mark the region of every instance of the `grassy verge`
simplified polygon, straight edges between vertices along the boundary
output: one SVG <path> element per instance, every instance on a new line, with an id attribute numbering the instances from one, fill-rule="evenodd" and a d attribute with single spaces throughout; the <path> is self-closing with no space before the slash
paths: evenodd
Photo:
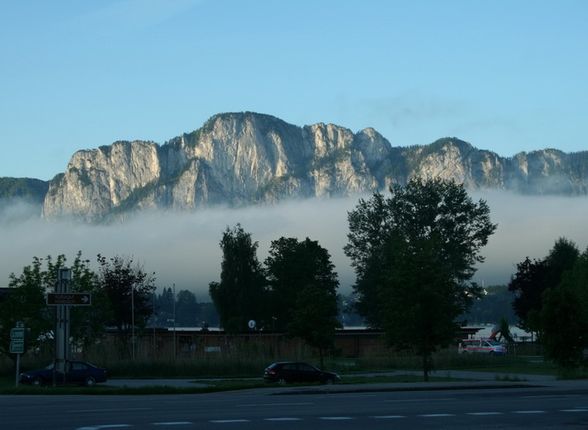
<path id="1" fill-rule="evenodd" d="M 258 388 L 277 387 L 277 385 L 264 383 L 261 379 L 231 379 L 221 380 L 197 379 L 192 382 L 209 384 L 206 386 L 182 387 L 162 386 L 156 385 L 140 387 L 116 387 L 106 384 L 93 387 L 70 386 L 54 387 L 49 386 L 35 387 L 24 385 L 20 385 L 16 388 L 13 380 L 9 381 L 5 378 L 0 378 L 0 394 L 41 395 L 142 395 L 165 394 L 193 394 L 240 390 Z M 344 385 L 359 384 L 400 383 L 414 383 L 423 382 L 422 376 L 414 375 L 372 376 L 368 377 L 362 376 L 348 376 L 343 377 L 340 384 Z M 430 382 L 447 382 L 464 381 L 460 379 L 447 377 L 431 377 Z M 320 384 L 291 384 L 287 386 L 316 386 Z"/>
<path id="2" fill-rule="evenodd" d="M 451 352 L 440 352 L 433 357 L 434 369 L 480 371 L 498 373 L 521 373 L 557 375 L 557 368 L 552 363 L 532 360 L 525 356 L 492 356 L 481 354 L 459 354 Z M 352 360 L 334 360 L 328 364 L 329 367 L 344 373 L 348 372 L 367 371 L 412 370 L 421 370 L 420 358 L 410 355 L 395 354 L 396 355 L 364 358 Z"/>
<path id="3" fill-rule="evenodd" d="M 162 386 L 156 385 L 140 387 L 116 387 L 105 385 L 100 385 L 93 387 L 70 386 L 56 387 L 38 387 L 26 386 L 20 385 L 17 389 L 13 384 L 9 387 L 0 384 L 0 394 L 43 395 L 145 395 L 168 394 L 191 394 L 206 393 L 238 390 L 255 388 L 259 388 L 265 385 L 261 382 L 254 383 L 252 382 L 231 382 L 225 384 L 213 385 L 205 387 L 198 386 L 192 387 L 182 387 Z"/>

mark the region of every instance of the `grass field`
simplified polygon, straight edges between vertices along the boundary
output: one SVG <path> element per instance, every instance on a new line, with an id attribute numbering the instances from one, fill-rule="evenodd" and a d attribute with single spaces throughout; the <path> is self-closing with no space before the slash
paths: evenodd
<path id="1" fill-rule="evenodd" d="M 15 388 L 15 371 L 13 362 L 7 359 L 0 360 L 0 394 L 124 394 L 193 393 L 250 388 L 264 386 L 261 377 L 264 369 L 272 361 L 265 358 L 244 358 L 217 357 L 204 359 L 154 360 L 123 360 L 102 362 L 96 361 L 99 365 L 108 369 L 109 378 L 139 378 L 144 379 L 179 378 L 203 381 L 207 381 L 208 387 L 173 388 L 169 387 L 122 388 L 103 386 L 94 387 L 90 389 L 82 387 L 23 387 Z M 469 370 L 495 373 L 505 380 L 520 380 L 518 374 L 541 374 L 554 375 L 565 378 L 588 378 L 588 371 L 581 369 L 572 373 L 561 375 L 554 365 L 537 356 L 490 356 L 478 354 L 458 354 L 454 351 L 438 352 L 434 357 L 434 369 L 445 370 Z M 407 375 L 379 376 L 372 378 L 357 376 L 357 372 L 376 372 L 409 370 L 420 371 L 421 359 L 415 355 L 397 353 L 384 356 L 356 358 L 330 358 L 325 361 L 325 368 L 344 375 L 343 383 L 416 382 L 422 381 L 422 376 Z M 21 365 L 21 371 L 44 367 L 48 360 L 26 356 Z M 306 357 L 306 361 L 318 365 L 316 357 Z M 451 378 L 432 378 L 431 380 L 443 381 L 452 380 Z M 213 382 L 211 378 L 224 378 Z"/>

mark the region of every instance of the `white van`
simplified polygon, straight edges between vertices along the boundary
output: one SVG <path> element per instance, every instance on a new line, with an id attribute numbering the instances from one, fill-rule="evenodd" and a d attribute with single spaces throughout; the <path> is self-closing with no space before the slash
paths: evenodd
<path id="1" fill-rule="evenodd" d="M 458 349 L 458 353 L 482 353 L 494 355 L 502 355 L 506 354 L 507 350 L 506 346 L 502 343 L 496 340 L 490 339 L 467 339 L 460 342 Z"/>

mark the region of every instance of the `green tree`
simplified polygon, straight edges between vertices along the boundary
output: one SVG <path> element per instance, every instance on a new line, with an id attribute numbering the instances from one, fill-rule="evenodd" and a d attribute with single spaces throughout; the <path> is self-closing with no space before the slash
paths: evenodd
<path id="1" fill-rule="evenodd" d="M 97 274 L 89 267 L 90 261 L 82 258 L 82 254 L 79 250 L 70 268 L 72 273 L 72 278 L 69 287 L 69 291 L 74 293 L 79 292 L 90 293 L 92 298 L 91 306 L 74 306 L 70 308 L 70 333 L 75 343 L 80 346 L 85 350 L 91 345 L 103 337 L 106 330 L 106 322 L 112 318 L 112 306 L 106 293 L 99 285 Z"/>
<path id="2" fill-rule="evenodd" d="M 543 324 L 541 315 L 546 291 L 558 287 L 566 271 L 571 270 L 579 256 L 579 250 L 573 242 L 565 238 L 559 238 L 544 259 L 531 261 L 528 257 L 522 262 L 517 265 L 517 272 L 512 278 L 508 287 L 516 296 L 513 302 L 513 307 L 519 319 L 520 325 L 527 330 L 536 332 L 542 337 Z"/>
<path id="3" fill-rule="evenodd" d="M 112 307 L 111 318 L 106 324 L 116 327 L 121 337 L 123 348 L 128 352 L 128 342 L 132 329 L 132 320 L 139 329 L 144 328 L 148 319 L 152 313 L 152 296 L 155 289 L 155 279 L 154 274 L 148 274 L 138 265 L 133 265 L 133 260 L 118 256 L 108 259 L 102 255 L 98 255 L 99 270 L 98 281 L 100 289 L 104 292 Z"/>
<path id="4" fill-rule="evenodd" d="M 200 324 L 199 317 L 199 306 L 195 294 L 188 290 L 182 290 L 177 294 L 176 307 L 176 325 L 183 327 L 194 327 Z"/>
<path id="5" fill-rule="evenodd" d="M 432 365 L 432 355 L 437 349 L 453 343 L 458 326 L 457 320 L 471 304 L 472 298 L 479 295 L 480 289 L 471 279 L 475 272 L 475 265 L 483 261 L 480 251 L 496 228 L 490 221 L 489 208 L 485 201 L 473 202 L 462 185 L 437 179 L 429 180 L 413 179 L 405 186 L 395 185 L 390 188 L 391 196 L 387 198 L 377 192 L 370 200 L 360 200 L 358 205 L 348 216 L 350 230 L 345 251 L 352 261 L 357 277 L 354 289 L 358 302 L 358 309 L 371 326 L 383 327 L 390 344 L 401 349 L 410 349 L 422 357 L 423 373 L 426 381 Z"/>
<path id="6" fill-rule="evenodd" d="M 318 349 L 322 367 L 324 351 L 332 347 L 335 331 L 340 325 L 337 319 L 338 314 L 337 297 L 338 280 L 328 251 L 317 242 L 307 238 L 301 242 L 294 238 L 282 237 L 271 244 L 268 257 L 265 262 L 267 279 L 270 287 L 271 304 L 273 323 L 278 330 L 286 330 L 290 336 L 302 338 L 309 345 Z"/>
<path id="7" fill-rule="evenodd" d="M 251 234 L 245 232 L 239 223 L 233 229 L 227 228 L 222 237 L 220 244 L 223 255 L 221 266 L 220 282 L 210 282 L 209 287 L 209 292 L 219 314 L 221 325 L 228 332 L 238 332 L 247 330 L 249 320 L 254 320 L 261 326 L 267 318 L 267 307 L 265 306 L 267 298 L 266 282 L 256 254 L 258 243 L 252 241 Z"/>
<path id="8" fill-rule="evenodd" d="M 541 324 L 540 317 L 540 313 L 542 305 L 542 296 L 547 287 L 546 277 L 547 269 L 546 264 L 544 260 L 531 260 L 527 256 L 525 260 L 517 264 L 517 272 L 512 278 L 507 288 L 511 291 L 516 295 L 513 301 L 513 308 L 519 320 L 519 325 L 527 331 L 540 332 Z"/>
<path id="9" fill-rule="evenodd" d="M 9 352 L 10 338 L 10 329 L 16 326 L 17 321 L 22 321 L 26 328 L 29 347 L 33 346 L 36 341 L 41 335 L 49 332 L 52 328 L 54 323 L 52 315 L 46 304 L 46 293 L 48 289 L 53 288 L 57 273 L 50 273 L 43 268 L 43 258 L 34 257 L 32 264 L 24 267 L 21 275 L 11 274 L 9 280 L 9 292 L 4 301 L 0 302 L 0 352 L 5 355 L 14 358 Z M 63 260 L 60 255 L 56 265 L 60 265 Z M 51 257 L 47 257 L 46 262 L 52 266 Z"/>
<path id="10" fill-rule="evenodd" d="M 163 326 L 168 326 L 173 318 L 174 309 L 174 303 L 175 299 L 173 291 L 171 287 L 165 288 L 164 286 L 162 293 L 158 297 L 156 301 L 156 311 L 155 309 L 156 317 L 155 321 L 158 325 Z"/>
<path id="11" fill-rule="evenodd" d="M 548 288 L 543 295 L 543 305 L 541 311 L 541 319 L 543 331 L 543 340 L 546 356 L 551 359 L 561 368 L 565 370 L 573 369 L 582 363 L 584 349 L 588 347 L 588 248 L 582 255 L 576 258 L 572 269 L 564 272 L 560 284 L 555 288 Z"/>

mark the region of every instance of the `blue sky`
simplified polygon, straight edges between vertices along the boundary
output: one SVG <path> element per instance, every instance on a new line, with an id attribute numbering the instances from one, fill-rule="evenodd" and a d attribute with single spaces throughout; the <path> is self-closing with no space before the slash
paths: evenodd
<path id="1" fill-rule="evenodd" d="M 588 112 L 588 1 L 465 1 L 329 1 L 149 0 L 41 1 L 0 1 L 0 176 L 50 178 L 64 169 L 73 151 L 109 144 L 116 140 L 147 139 L 161 143 L 181 133 L 197 129 L 207 118 L 218 112 L 251 110 L 271 114 L 298 125 L 329 121 L 356 130 L 374 126 L 395 146 L 426 144 L 445 136 L 455 136 L 505 156 L 549 146 L 572 152 L 587 149 L 585 141 Z"/>

